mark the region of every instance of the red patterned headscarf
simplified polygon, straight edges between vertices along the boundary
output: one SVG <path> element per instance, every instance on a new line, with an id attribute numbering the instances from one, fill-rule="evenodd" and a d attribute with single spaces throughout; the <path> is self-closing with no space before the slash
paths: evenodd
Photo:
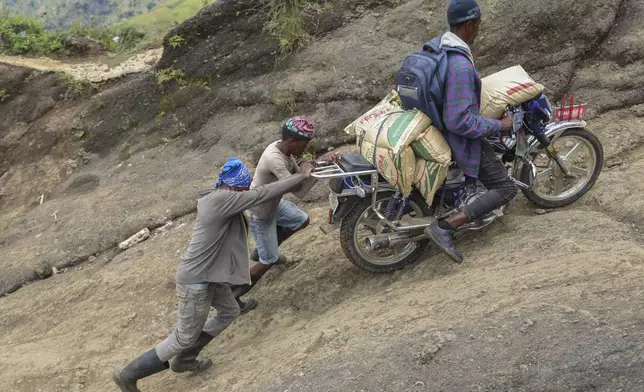
<path id="1" fill-rule="evenodd" d="M 306 140 L 312 140 L 315 136 L 315 130 L 314 126 L 311 121 L 303 117 L 296 116 L 291 118 L 290 118 L 284 123 L 283 128 L 289 132 L 297 136 Z"/>

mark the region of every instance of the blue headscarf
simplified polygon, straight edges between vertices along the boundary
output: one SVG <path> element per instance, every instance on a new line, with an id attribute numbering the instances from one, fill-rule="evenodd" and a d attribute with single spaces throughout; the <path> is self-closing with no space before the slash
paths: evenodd
<path id="1" fill-rule="evenodd" d="M 233 187 L 245 188 L 250 186 L 252 178 L 250 172 L 246 167 L 242 161 L 234 157 L 230 157 L 219 174 L 219 179 L 215 187 L 216 190 L 223 184 Z"/>

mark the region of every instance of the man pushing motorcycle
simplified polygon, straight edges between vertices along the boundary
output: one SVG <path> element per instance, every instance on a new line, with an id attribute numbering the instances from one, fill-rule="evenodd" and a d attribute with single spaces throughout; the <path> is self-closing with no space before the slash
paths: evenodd
<path id="1" fill-rule="evenodd" d="M 291 202 L 278 197 L 255 206 L 250 209 L 250 230 L 257 248 L 250 253 L 250 260 L 258 262 L 250 268 L 251 283 L 234 286 L 233 293 L 244 313 L 252 309 L 255 304 L 254 299 L 245 303 L 238 298 L 247 293 L 267 271 L 277 264 L 285 263 L 285 257 L 277 250 L 281 244 L 297 232 L 307 227 L 310 222 L 309 215 Z M 281 129 L 281 139 L 270 144 L 263 153 L 257 165 L 251 189 L 263 186 L 298 175 L 301 170 L 301 165 L 306 163 L 298 164 L 296 158 L 301 156 L 307 149 L 309 144 L 315 137 L 315 129 L 313 123 L 304 117 L 296 116 L 286 120 Z M 316 181 L 313 177 L 301 183 L 292 193 L 299 198 L 303 198 L 311 189 Z M 337 154 L 331 152 L 319 158 L 319 161 L 331 163 L 337 161 Z"/>

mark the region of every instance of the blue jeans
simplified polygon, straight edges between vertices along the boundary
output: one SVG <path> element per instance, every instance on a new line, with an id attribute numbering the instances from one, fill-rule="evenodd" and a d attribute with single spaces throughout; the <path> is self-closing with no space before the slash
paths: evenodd
<path id="1" fill-rule="evenodd" d="M 252 215 L 250 221 L 250 228 L 252 236 L 258 251 L 260 262 L 263 264 L 273 264 L 279 260 L 277 226 L 291 230 L 297 230 L 308 220 L 308 214 L 300 209 L 293 203 L 285 200 L 281 200 L 277 209 L 275 216 L 269 220 L 261 220 Z"/>

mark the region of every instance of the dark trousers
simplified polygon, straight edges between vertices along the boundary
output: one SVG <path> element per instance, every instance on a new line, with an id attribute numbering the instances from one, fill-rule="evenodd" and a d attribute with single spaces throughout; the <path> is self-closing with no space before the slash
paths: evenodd
<path id="1" fill-rule="evenodd" d="M 474 221 L 482 216 L 491 212 L 512 200 L 517 195 L 518 187 L 510 177 L 504 165 L 496 156 L 492 147 L 487 141 L 483 140 L 481 146 L 481 156 L 478 180 L 489 190 L 485 194 L 470 204 L 464 207 L 463 211 L 470 221 Z"/>

